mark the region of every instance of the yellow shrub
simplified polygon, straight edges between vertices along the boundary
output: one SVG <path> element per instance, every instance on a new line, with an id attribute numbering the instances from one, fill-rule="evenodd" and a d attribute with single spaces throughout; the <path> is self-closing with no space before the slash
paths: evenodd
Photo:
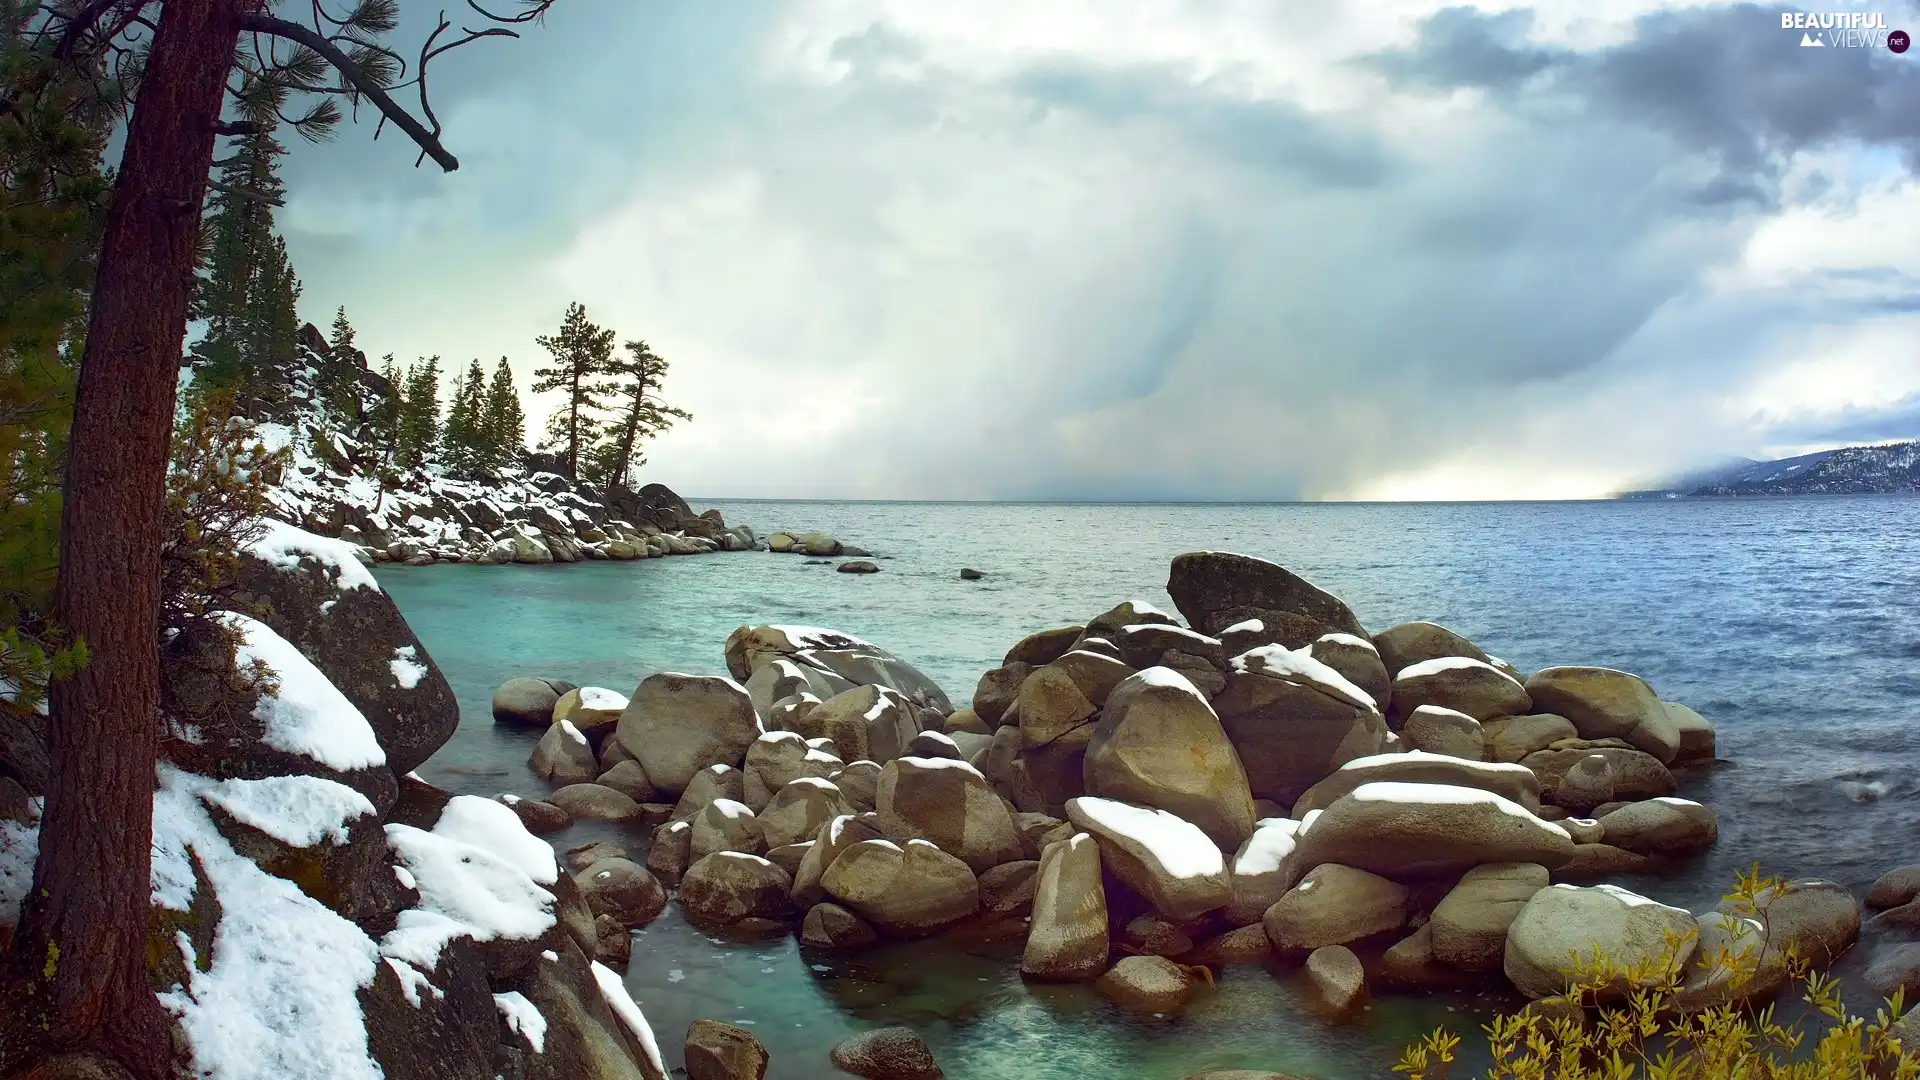
<path id="1" fill-rule="evenodd" d="M 1790 950 L 1785 955 L 1723 944 L 1697 953 L 1685 965 L 1676 961 L 1694 936 L 1669 937 L 1669 960 L 1658 965 L 1627 969 L 1598 954 L 1572 957 L 1574 974 L 1566 995 L 1497 1018 L 1484 1028 L 1492 1060 L 1487 1080 L 1920 1080 L 1920 1045 L 1902 1045 L 1903 996 L 1897 992 L 1871 1020 L 1851 1014 L 1840 999 L 1835 980 L 1813 970 Z M 1460 1038 L 1441 1028 L 1406 1049 L 1394 1070 L 1413 1080 L 1445 1080 L 1460 1045 Z M 1785 882 L 1761 877 L 1757 865 L 1751 874 L 1740 875 L 1731 899 L 1734 915 L 1766 925 L 1765 901 L 1784 890 Z M 1778 1021 L 1772 1004 L 1755 1007 L 1783 977 L 1801 985 L 1812 1012 L 1806 1019 Z M 1723 979 L 1709 1004 L 1696 1004 L 1703 981 Z M 1640 987 L 1625 998 L 1599 1004 L 1623 985 Z"/>

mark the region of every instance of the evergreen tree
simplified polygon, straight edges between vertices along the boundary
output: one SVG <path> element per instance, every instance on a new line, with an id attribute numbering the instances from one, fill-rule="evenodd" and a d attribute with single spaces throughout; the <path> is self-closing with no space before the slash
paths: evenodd
<path id="1" fill-rule="evenodd" d="M 458 383 L 448 412 L 442 439 L 442 451 L 449 464 L 460 471 L 472 473 L 484 467 L 487 454 L 484 410 L 487 390 L 485 373 L 479 361 L 473 359 L 463 380 Z"/>
<path id="2" fill-rule="evenodd" d="M 258 130 L 233 138 L 229 156 L 217 162 L 218 173 L 208 205 L 203 273 L 193 314 L 206 321 L 206 332 L 192 350 L 201 367 L 198 377 L 207 387 L 259 391 L 258 367 L 292 358 L 298 327 L 295 305 L 300 289 L 286 256 L 284 241 L 273 234 L 273 207 L 283 200 L 285 190 L 278 177 L 278 158 L 286 152 L 265 123 Z"/>
<path id="3" fill-rule="evenodd" d="M 553 365 L 535 370 L 534 393 L 562 390 L 566 397 L 548 420 L 548 442 L 561 450 L 569 478 L 579 478 L 582 451 L 593 444 L 598 426 L 597 413 L 603 406 L 604 388 L 598 380 L 607 370 L 613 354 L 614 332 L 589 322 L 584 306 L 576 302 L 569 305 L 558 335 L 542 335 L 535 340 L 553 356 Z"/>
<path id="4" fill-rule="evenodd" d="M 405 389 L 400 402 L 396 444 L 396 461 L 402 468 L 421 466 L 440 439 L 439 360 L 437 355 L 413 365 L 404 377 Z"/>
<path id="5" fill-rule="evenodd" d="M 645 460 L 640 450 L 645 440 L 669 428 L 676 419 L 692 419 L 688 411 L 667 404 L 659 395 L 669 362 L 653 353 L 645 341 L 626 341 L 624 355 L 609 360 L 607 392 L 617 396 L 619 414 L 590 454 L 590 477 L 603 488 L 608 501 L 632 483 L 632 474 Z"/>
<path id="6" fill-rule="evenodd" d="M 525 448 L 525 422 L 524 415 L 507 358 L 503 356 L 496 367 L 484 399 L 481 424 L 484 459 L 481 466 L 490 471 L 497 471 L 514 466 Z"/>
<path id="7" fill-rule="evenodd" d="M 354 347 L 355 333 L 341 305 L 337 310 L 331 326 L 325 360 L 320 369 L 319 390 L 322 403 L 330 412 L 341 417 L 360 417 L 362 409 L 355 373 L 361 366 Z"/>
<path id="8" fill-rule="evenodd" d="M 352 362 L 356 332 L 346 317 L 343 305 L 338 307 L 330 329 L 328 351 L 330 358 L 339 361 Z"/>

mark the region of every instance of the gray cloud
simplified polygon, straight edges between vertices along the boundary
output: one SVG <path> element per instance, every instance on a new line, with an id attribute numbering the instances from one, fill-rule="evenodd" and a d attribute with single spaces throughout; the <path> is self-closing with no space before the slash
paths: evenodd
<path id="1" fill-rule="evenodd" d="M 884 18 L 798 32 L 836 74 L 795 74 L 792 9 L 768 4 L 565 7 L 527 40 L 450 59 L 435 88 L 462 171 L 448 178 L 412 170 L 404 147 L 358 133 L 290 160 L 289 238 L 313 309 L 347 303 L 374 352 L 510 355 L 529 371 L 532 341 L 575 296 L 676 361 L 671 390 L 700 417 L 651 453 L 662 479 L 707 495 L 1077 498 L 1277 498 L 1337 494 L 1452 459 L 1624 473 L 1715 459 L 1770 438 L 1746 419 L 1712 420 L 1713 403 L 1779 359 L 1770 342 L 1796 329 L 1913 311 L 1914 283 L 1896 268 L 1867 265 L 1740 292 L 1715 285 L 1766 221 L 1807 200 L 1857 196 L 1858 181 L 1793 169 L 1797 154 L 1881 152 L 1911 170 L 1920 130 L 1912 63 L 1840 49 L 1808 57 L 1772 12 L 1747 5 L 1652 14 L 1625 41 L 1591 50 L 1534 44 L 1529 14 L 1442 10 L 1420 23 L 1410 45 L 1357 61 L 1395 108 L 1422 109 L 1417 138 L 1367 106 L 1312 108 L 1225 67 L 1041 49 L 978 66 Z M 1472 106 L 1434 107 L 1460 88 L 1485 94 Z"/>

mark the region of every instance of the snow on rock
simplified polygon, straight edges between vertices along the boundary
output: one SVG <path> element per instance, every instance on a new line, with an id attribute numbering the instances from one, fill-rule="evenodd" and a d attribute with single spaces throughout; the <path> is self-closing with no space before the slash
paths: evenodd
<path id="1" fill-rule="evenodd" d="M 1302 830 L 1302 823 L 1289 818 L 1267 818 L 1258 821 L 1253 834 L 1236 855 L 1233 870 L 1235 875 L 1251 875 L 1277 872 L 1284 858 L 1295 848 L 1297 834 Z"/>
<path id="2" fill-rule="evenodd" d="M 534 1052 L 543 1054 L 547 1021 L 534 1004 L 518 991 L 493 994 L 494 1002 L 509 1029 L 525 1037 Z"/>
<path id="3" fill-rule="evenodd" d="M 1330 666 L 1312 657 L 1308 649 L 1290 650 L 1281 645 L 1273 644 L 1256 648 L 1232 659 L 1231 664 L 1235 672 L 1263 674 L 1310 683 L 1332 695 L 1346 700 L 1367 711 L 1378 711 L 1378 706 L 1374 699 Z"/>
<path id="4" fill-rule="evenodd" d="M 253 780 L 233 779 L 208 783 L 197 792 L 204 801 L 221 809 L 237 820 L 295 848 L 311 847 L 324 840 L 336 846 L 348 842 L 347 827 L 354 820 L 377 813 L 368 797 L 341 783 L 318 777 L 290 775 Z"/>
<path id="5" fill-rule="evenodd" d="M 242 668 L 258 659 L 272 672 L 279 685 L 274 695 L 261 695 L 253 714 L 264 726 L 262 741 L 273 749 L 310 758 L 336 771 L 355 771 L 385 764 L 386 757 L 364 715 L 296 648 L 258 620 L 235 613 L 224 613 L 222 617 L 241 635 L 234 659 Z"/>
<path id="6" fill-rule="evenodd" d="M 431 833 L 402 823 L 386 825 L 388 841 L 403 867 L 410 873 L 421 899 L 418 907 L 401 912 L 396 927 L 381 940 L 380 952 L 431 971 L 447 943 L 463 935 L 478 941 L 537 939 L 556 923 L 555 898 L 544 886 L 556 883 L 558 870 L 551 848 L 525 831 L 511 809 L 499 803 L 469 795 L 451 798 Z"/>
<path id="7" fill-rule="evenodd" d="M 1106 798 L 1080 797 L 1072 802 L 1089 820 L 1114 833 L 1129 837 L 1148 851 L 1167 874 L 1177 878 L 1199 878 L 1221 874 L 1225 868 L 1222 853 L 1198 827 L 1167 811 L 1137 806 Z"/>
<path id="8" fill-rule="evenodd" d="M 580 704 L 583 709 L 613 712 L 623 712 L 628 706 L 629 698 L 615 691 L 599 687 L 583 687 L 578 690 Z"/>
<path id="9" fill-rule="evenodd" d="M 380 1080 L 383 1071 L 370 1055 L 357 991 L 372 984 L 378 954 L 374 943 L 357 927 L 283 879 L 270 875 L 236 852 L 217 829 L 200 796 L 212 782 L 163 764 L 155 797 L 154 846 L 156 903 L 181 911 L 191 903 L 195 856 L 218 902 L 220 914 L 209 957 L 200 957 L 184 930 L 176 936 L 189 982 L 157 995 L 162 1005 L 177 1017 L 196 1075 L 210 1080 Z"/>
<path id="10" fill-rule="evenodd" d="M 593 974 L 604 998 L 638 1043 L 658 1076 L 669 1075 L 653 1032 L 639 1006 L 629 994 L 619 974 L 595 960 L 592 965 Z"/>
<path id="11" fill-rule="evenodd" d="M 1509 681 L 1521 685 L 1512 676 L 1488 663 L 1474 658 L 1457 656 L 1443 656 L 1413 664 L 1403 668 L 1395 677 L 1396 682 L 1439 673 L 1444 671 L 1457 669 L 1482 668 L 1496 672 Z"/>
<path id="12" fill-rule="evenodd" d="M 432 983 L 428 975 L 404 961 L 391 957 L 382 957 L 399 981 L 403 997 L 415 1009 L 423 1007 L 425 998 L 422 993 L 436 999 L 444 998 L 444 992 Z"/>
<path id="13" fill-rule="evenodd" d="M 1341 632 L 1331 632 L 1321 636 L 1316 641 L 1362 648 L 1377 654 L 1378 650 L 1372 641 L 1357 635 Z"/>
<path id="14" fill-rule="evenodd" d="M 0 929 L 11 929 L 17 925 L 23 902 L 31 887 L 39 840 L 39 818 L 43 802 L 38 796 L 28 802 L 32 821 L 25 824 L 9 820 L 0 820 Z"/>
<path id="15" fill-rule="evenodd" d="M 417 659 L 417 648 L 412 645 L 397 646 L 389 666 L 400 689 L 413 689 L 429 674 L 429 669 Z"/>
<path id="16" fill-rule="evenodd" d="M 320 536 L 273 518 L 262 518 L 267 533 L 247 549 L 248 553 L 279 569 L 299 572 L 303 558 L 310 558 L 333 571 L 332 576 L 341 589 L 367 588 L 377 592 L 381 590 L 372 573 L 361 562 L 353 545 L 344 541 Z M 278 425 L 259 425 L 264 428 Z"/>

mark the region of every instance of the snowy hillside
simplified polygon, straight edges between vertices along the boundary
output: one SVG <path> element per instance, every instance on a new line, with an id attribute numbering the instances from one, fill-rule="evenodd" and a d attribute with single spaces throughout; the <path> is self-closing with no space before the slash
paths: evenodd
<path id="1" fill-rule="evenodd" d="M 1920 441 L 1850 447 L 1765 462 L 1749 462 L 1689 478 L 1660 489 L 1625 493 L 1624 498 L 1670 498 L 1690 496 L 1759 496 L 1920 492 Z"/>

